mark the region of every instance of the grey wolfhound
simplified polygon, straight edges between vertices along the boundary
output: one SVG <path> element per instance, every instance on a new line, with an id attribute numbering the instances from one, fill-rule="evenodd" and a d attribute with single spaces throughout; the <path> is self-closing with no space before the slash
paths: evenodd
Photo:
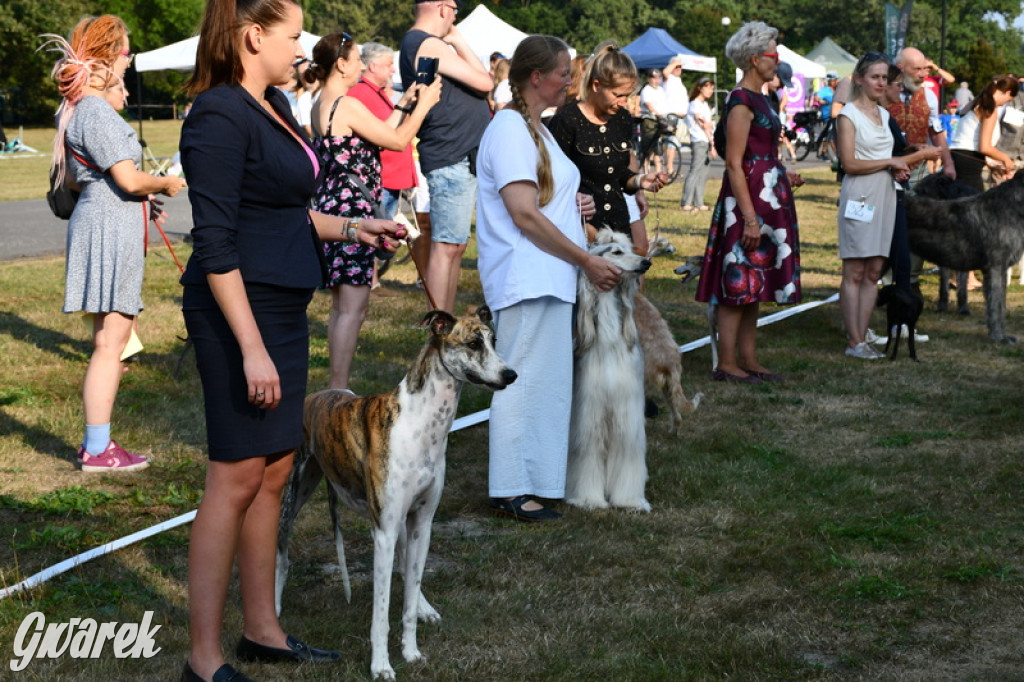
<path id="1" fill-rule="evenodd" d="M 935 173 L 928 176 L 914 186 L 912 193 L 916 196 L 947 200 L 964 198 L 980 194 L 979 190 L 972 186 L 960 181 L 951 179 L 941 173 Z M 938 300 L 935 308 L 935 312 L 946 312 L 949 308 L 950 277 L 952 272 L 951 268 L 943 266 L 938 269 L 940 275 Z M 969 271 L 964 270 L 956 273 L 957 297 L 957 310 L 960 315 L 970 315 L 970 310 L 968 304 L 968 287 Z"/>
<path id="2" fill-rule="evenodd" d="M 979 195 L 962 199 L 942 200 L 913 195 L 907 197 L 907 211 L 909 242 L 911 251 L 939 265 L 961 271 L 981 269 L 984 275 L 983 290 L 986 306 L 986 319 L 990 339 L 1004 343 L 1016 343 L 1017 337 L 1007 334 L 1005 328 L 1007 269 L 1024 255 L 1024 172 L 1009 180 Z M 942 182 L 930 176 L 921 182 Z"/>

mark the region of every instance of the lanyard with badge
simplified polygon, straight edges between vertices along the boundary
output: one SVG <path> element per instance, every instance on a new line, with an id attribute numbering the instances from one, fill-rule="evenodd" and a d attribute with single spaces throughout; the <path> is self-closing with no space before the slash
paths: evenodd
<path id="1" fill-rule="evenodd" d="M 844 213 L 844 217 L 853 221 L 866 222 L 872 222 L 875 206 L 866 203 L 866 196 L 861 195 L 858 201 L 848 200 L 846 206 Z"/>

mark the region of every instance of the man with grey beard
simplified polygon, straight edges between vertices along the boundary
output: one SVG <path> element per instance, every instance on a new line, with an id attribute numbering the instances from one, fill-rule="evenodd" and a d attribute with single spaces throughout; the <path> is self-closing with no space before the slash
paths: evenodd
<path id="1" fill-rule="evenodd" d="M 888 110 L 898 123 L 906 136 L 908 145 L 929 144 L 940 148 L 944 174 L 953 179 L 957 176 L 949 150 L 945 131 L 939 119 L 939 107 L 938 98 L 923 84 L 926 77 L 935 68 L 933 63 L 927 59 L 921 51 L 912 47 L 907 47 L 900 52 L 895 62 L 903 73 L 903 90 L 899 102 L 890 104 Z M 911 187 L 927 173 L 927 164 L 922 164 L 912 173 L 910 181 Z"/>
<path id="2" fill-rule="evenodd" d="M 942 172 L 951 179 L 956 179 L 956 173 L 948 145 L 946 133 L 939 118 L 938 97 L 922 84 L 931 71 L 938 71 L 937 67 L 917 48 L 907 47 L 900 52 L 895 61 L 903 73 L 903 89 L 900 95 L 900 101 L 889 104 L 888 111 L 903 131 L 908 145 L 930 144 L 941 149 Z M 923 258 L 911 253 L 911 287 L 920 292 L 919 277 L 923 266 Z M 910 173 L 909 185 L 910 189 L 928 173 L 928 164 L 922 163 Z M 917 340 L 927 340 L 926 336 L 920 335 Z"/>

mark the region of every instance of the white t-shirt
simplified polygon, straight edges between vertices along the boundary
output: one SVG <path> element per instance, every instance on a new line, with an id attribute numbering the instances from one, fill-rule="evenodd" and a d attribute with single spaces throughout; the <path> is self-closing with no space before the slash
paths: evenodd
<path id="1" fill-rule="evenodd" d="M 296 119 L 300 126 L 307 127 L 311 126 L 311 112 L 313 101 L 312 91 L 304 90 L 297 96 L 297 114 Z"/>
<path id="2" fill-rule="evenodd" d="M 670 75 L 664 78 L 663 87 L 666 103 L 666 111 L 662 112 L 668 114 L 675 114 L 681 117 L 687 114 L 689 107 L 689 99 L 687 90 L 680 77 L 674 75 Z"/>
<path id="3" fill-rule="evenodd" d="M 498 192 L 508 184 L 519 181 L 537 182 L 538 152 L 522 116 L 516 111 L 506 109 L 497 112 L 483 135 L 477 160 L 478 195 L 476 211 L 478 269 L 487 304 L 493 310 L 500 310 L 525 300 L 549 296 L 572 304 L 576 299 L 577 267 L 535 246 L 513 222 Z M 560 231 L 581 248 L 585 248 L 585 236 L 576 202 L 581 174 L 552 138 L 546 128 L 541 128 L 550 158 L 555 190 L 552 200 L 540 210 Z"/>
<path id="4" fill-rule="evenodd" d="M 667 100 L 664 91 L 660 86 L 654 87 L 650 85 L 645 85 L 640 92 L 640 99 L 642 107 L 642 114 L 647 115 L 650 113 L 648 109 L 648 104 L 652 105 L 659 116 L 664 116 L 669 113 Z"/>
<path id="5" fill-rule="evenodd" d="M 980 144 L 981 126 L 974 109 L 961 116 L 956 127 L 953 141 L 949 145 L 950 149 L 956 149 L 980 152 Z M 992 114 L 996 117 L 996 123 L 993 127 L 990 143 L 993 147 L 998 144 L 1001 134 L 999 120 L 1004 107 L 1000 107 Z"/>
<path id="6" fill-rule="evenodd" d="M 711 121 L 711 111 L 709 106 L 706 101 L 696 99 L 690 102 L 686 120 L 690 135 L 691 142 L 701 142 L 706 143 L 710 142 L 702 126 L 698 123 L 697 119 L 701 118 L 707 121 Z"/>
<path id="7" fill-rule="evenodd" d="M 505 79 L 496 86 L 492 96 L 497 109 L 502 105 L 512 102 L 513 97 L 508 79 Z"/>

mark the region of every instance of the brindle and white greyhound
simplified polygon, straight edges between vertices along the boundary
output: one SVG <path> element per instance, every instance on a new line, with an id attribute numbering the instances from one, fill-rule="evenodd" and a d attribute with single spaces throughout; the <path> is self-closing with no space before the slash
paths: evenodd
<path id="1" fill-rule="evenodd" d="M 404 575 L 404 591 L 402 653 L 407 663 L 423 659 L 416 641 L 417 618 L 434 623 L 441 617 L 422 595 L 421 582 L 430 542 L 431 525 L 444 485 L 447 438 L 456 413 L 462 387 L 466 381 L 500 391 L 516 380 L 517 375 L 495 352 L 490 312 L 485 306 L 473 317 L 455 318 L 442 310 L 429 312 L 420 325 L 430 329 L 430 337 L 402 382 L 390 393 L 358 397 L 344 390 L 325 390 L 305 398 L 303 444 L 297 453 L 282 505 L 278 540 L 276 592 L 277 611 L 281 611 L 281 595 L 289 567 L 288 542 L 295 516 L 325 475 L 339 563 L 341 567 L 346 599 L 350 601 L 351 591 L 336 503 L 338 496 L 350 508 L 371 520 L 374 545 L 374 590 L 371 634 L 373 678 L 396 679 L 388 657 L 388 613 L 396 548 L 399 554 L 399 571 Z"/>

